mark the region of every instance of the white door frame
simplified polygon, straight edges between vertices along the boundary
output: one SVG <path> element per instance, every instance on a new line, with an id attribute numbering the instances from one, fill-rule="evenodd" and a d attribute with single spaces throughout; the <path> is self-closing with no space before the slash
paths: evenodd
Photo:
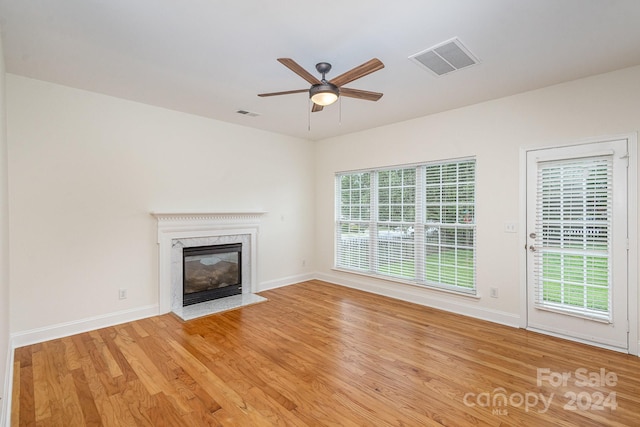
<path id="1" fill-rule="evenodd" d="M 520 276 L 520 327 L 524 329 L 528 328 L 527 303 L 527 253 L 526 249 L 527 241 L 526 231 L 527 217 L 526 195 L 527 189 L 527 152 L 535 150 L 564 147 L 583 144 L 627 139 L 628 143 L 629 164 L 628 173 L 628 231 L 629 239 L 628 262 L 628 292 L 629 344 L 628 353 L 633 355 L 640 356 L 639 351 L 640 347 L 639 336 L 639 312 L 640 308 L 638 276 L 638 154 L 637 146 L 638 142 L 637 133 L 598 137 L 566 143 L 551 144 L 547 146 L 525 147 L 520 147 L 519 172 L 519 187 L 520 193 L 519 202 L 520 222 L 518 241 L 520 252 L 519 264 Z"/>

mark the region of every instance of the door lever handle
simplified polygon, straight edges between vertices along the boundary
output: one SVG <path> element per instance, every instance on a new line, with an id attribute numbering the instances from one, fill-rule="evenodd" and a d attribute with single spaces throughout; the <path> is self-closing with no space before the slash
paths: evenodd
<path id="1" fill-rule="evenodd" d="M 531 252 L 535 252 L 538 250 L 532 245 L 531 246 L 530 244 L 529 249 Z"/>

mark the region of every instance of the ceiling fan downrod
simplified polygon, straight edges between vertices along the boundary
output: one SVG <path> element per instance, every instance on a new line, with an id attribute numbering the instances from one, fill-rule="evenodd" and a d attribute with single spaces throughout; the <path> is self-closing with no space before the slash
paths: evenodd
<path id="1" fill-rule="evenodd" d="M 331 70 L 332 66 L 329 63 L 325 62 L 321 62 L 317 64 L 316 65 L 316 70 L 323 75 L 321 80 L 323 83 L 326 82 L 325 75 L 327 73 Z"/>

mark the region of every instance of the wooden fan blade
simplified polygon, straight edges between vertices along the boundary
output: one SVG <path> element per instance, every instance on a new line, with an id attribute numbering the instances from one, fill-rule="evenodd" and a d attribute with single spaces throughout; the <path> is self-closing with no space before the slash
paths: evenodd
<path id="1" fill-rule="evenodd" d="M 323 106 L 313 103 L 312 112 L 318 112 L 323 110 Z"/>
<path id="2" fill-rule="evenodd" d="M 384 68 L 384 64 L 377 58 L 373 58 L 373 59 L 338 76 L 329 82 L 339 87 L 374 72 Z"/>
<path id="3" fill-rule="evenodd" d="M 312 84 L 317 84 L 321 83 L 320 80 L 311 74 L 298 64 L 292 59 L 288 58 L 278 58 L 277 60 L 295 73 L 297 74 L 308 82 Z"/>
<path id="4" fill-rule="evenodd" d="M 375 101 L 379 100 L 383 95 L 382 93 L 368 91 L 356 89 L 351 89 L 342 87 L 344 88 L 340 88 L 340 95 L 342 96 L 360 99 L 364 100 Z"/>
<path id="5" fill-rule="evenodd" d="M 275 96 L 299 93 L 307 92 L 310 90 L 306 89 L 301 89 L 299 90 L 294 90 L 278 92 L 270 93 L 266 93 L 258 94 L 258 96 L 263 97 Z"/>

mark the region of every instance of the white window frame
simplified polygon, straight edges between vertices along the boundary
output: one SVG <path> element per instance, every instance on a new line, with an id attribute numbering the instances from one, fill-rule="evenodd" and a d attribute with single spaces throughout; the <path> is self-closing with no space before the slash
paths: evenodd
<path id="1" fill-rule="evenodd" d="M 475 217 L 476 195 L 476 161 L 474 157 L 377 168 L 335 173 L 335 246 L 334 269 L 357 273 L 378 278 L 445 290 L 470 295 L 476 295 L 476 224 Z M 403 202 L 391 204 L 379 187 L 379 177 L 387 171 L 415 170 L 415 191 L 411 206 L 412 192 L 403 190 L 412 184 L 402 185 Z M 432 171 L 427 184 L 427 171 L 442 170 L 447 167 L 455 170 L 455 181 L 443 183 L 441 173 L 440 182 L 433 183 Z M 368 190 L 342 188 L 342 180 L 347 179 L 351 187 L 352 176 L 368 174 Z M 397 256 L 397 264 L 413 264 L 392 269 L 378 258 L 382 252 L 387 260 Z M 431 187 L 433 194 L 434 184 L 440 194 L 438 203 L 428 200 L 427 187 Z M 359 195 L 352 197 L 353 192 L 369 195 L 366 203 L 367 215 L 358 215 L 365 210 Z M 443 201 L 445 185 L 455 197 L 455 201 Z M 378 217 L 383 206 L 395 211 L 395 215 Z M 471 170 L 471 180 L 461 182 L 460 173 L 465 170 Z M 438 209 L 440 222 L 434 222 L 432 213 L 428 221 L 427 211 L 434 213 L 433 209 Z M 436 251 L 437 262 L 427 262 L 428 251 Z M 455 212 L 455 219 L 449 214 L 446 222 L 443 217 L 444 211 Z M 462 265 L 458 257 L 464 253 L 466 265 Z M 471 216 L 462 214 L 462 207 L 471 212 Z M 471 169 L 463 169 L 459 165 L 472 165 Z M 439 280 L 434 280 L 434 268 L 438 274 Z M 468 189 L 461 197 L 462 187 Z M 464 204 L 458 200 L 465 196 Z M 415 214 L 412 219 L 410 207 Z M 381 193 L 383 200 L 379 200 Z"/>

